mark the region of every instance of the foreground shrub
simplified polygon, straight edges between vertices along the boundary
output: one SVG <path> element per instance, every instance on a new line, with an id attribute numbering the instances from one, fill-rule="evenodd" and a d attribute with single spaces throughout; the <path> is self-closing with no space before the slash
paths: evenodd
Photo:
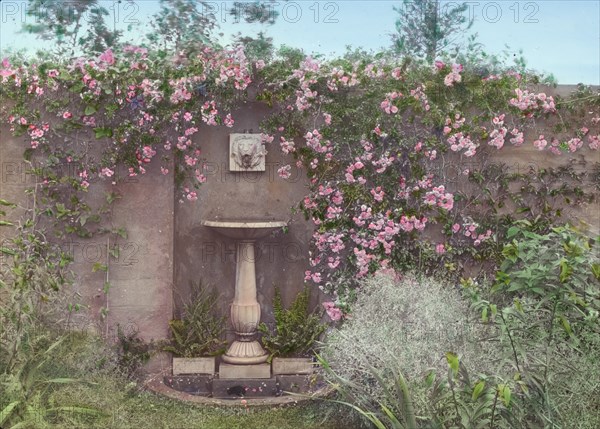
<path id="1" fill-rule="evenodd" d="M 394 392 L 400 376 L 404 376 L 417 416 L 429 415 L 428 405 L 429 401 L 425 379 L 429 373 L 446 374 L 448 366 L 446 356 L 449 351 L 455 354 L 460 352 L 466 362 L 470 362 L 477 370 L 484 370 L 488 362 L 478 357 L 485 355 L 485 349 L 476 340 L 484 336 L 485 329 L 469 322 L 469 305 L 456 290 L 431 278 L 418 279 L 415 274 L 408 274 L 398 280 L 389 275 L 379 274 L 365 281 L 349 319 L 339 328 L 329 333 L 322 355 L 337 375 L 329 380 L 338 383 L 337 376 L 354 384 L 361 389 L 349 388 L 350 398 L 364 406 L 373 406 L 380 412 L 380 403 L 398 414 L 401 410 L 400 404 L 408 398 L 390 397 L 390 392 Z"/>
<path id="2" fill-rule="evenodd" d="M 571 427 L 591 428 L 600 426 L 597 397 L 600 387 L 600 284 L 600 262 L 598 256 L 598 240 L 594 240 L 569 225 L 553 227 L 547 234 L 533 233 L 529 221 L 519 221 L 507 231 L 507 237 L 511 242 L 504 246 L 503 253 L 505 258 L 496 276 L 496 280 L 490 294 L 484 289 L 468 287 L 471 291 L 475 290 L 475 308 L 481 311 L 481 320 L 497 328 L 503 357 L 513 379 L 518 381 L 526 397 L 527 414 L 541 424 L 553 424 Z"/>
<path id="3" fill-rule="evenodd" d="M 361 411 L 365 417 L 379 428 L 448 428 L 497 427 L 538 428 L 565 427 L 590 428 L 599 427 L 597 395 L 600 387 L 600 338 L 593 298 L 593 276 L 579 279 L 587 298 L 569 289 L 563 299 L 576 301 L 589 311 L 560 313 L 561 309 L 575 310 L 576 306 L 557 303 L 559 294 L 530 294 L 492 293 L 487 285 L 479 286 L 474 281 L 464 282 L 465 291 L 470 292 L 481 317 L 472 318 L 469 302 L 455 289 L 429 278 L 420 279 L 410 273 L 400 279 L 380 274 L 364 281 L 349 320 L 327 335 L 321 358 L 326 378 L 338 388 L 347 404 Z M 558 229 L 552 233 L 570 235 L 554 240 L 552 246 L 570 251 L 577 242 L 568 229 Z M 586 254 L 580 265 L 587 267 L 594 255 Z M 582 244 L 578 259 L 592 248 Z M 505 263 L 509 277 L 518 273 L 518 267 L 511 271 Z M 524 240 L 547 240 L 526 234 Z M 548 270 L 559 269 L 560 264 L 548 264 Z M 573 275 L 581 275 L 573 260 Z M 531 244 L 515 243 L 522 250 Z M 555 309 L 554 313 L 547 311 L 547 304 Z"/>

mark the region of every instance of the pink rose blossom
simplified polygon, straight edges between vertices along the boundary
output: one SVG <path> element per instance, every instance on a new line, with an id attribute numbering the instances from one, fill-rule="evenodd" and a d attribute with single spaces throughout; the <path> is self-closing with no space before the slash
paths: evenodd
<path id="1" fill-rule="evenodd" d="M 100 55 L 99 60 L 109 65 L 114 65 L 115 61 L 113 53 L 111 49 L 107 49 L 104 53 Z"/>
<path id="2" fill-rule="evenodd" d="M 203 174 L 202 174 L 200 170 L 196 169 L 195 172 L 195 176 L 196 180 L 200 183 L 205 183 L 207 180 L 206 176 Z"/>
<path id="3" fill-rule="evenodd" d="M 336 307 L 334 303 L 332 302 L 325 302 L 322 304 L 325 309 L 326 312 L 332 321 L 339 321 L 342 317 L 342 313 L 340 309 Z"/>
<path id="4" fill-rule="evenodd" d="M 106 167 L 102 169 L 100 175 L 102 177 L 109 177 L 109 178 L 113 176 L 114 175 L 114 171 L 109 168 Z"/>
<path id="5" fill-rule="evenodd" d="M 291 171 L 290 173 L 291 167 L 290 165 L 285 165 L 277 170 L 279 177 L 281 177 L 283 179 L 288 179 L 291 175 Z"/>
<path id="6" fill-rule="evenodd" d="M 533 144 L 536 148 L 541 151 L 542 150 L 547 146 L 548 142 L 544 139 L 544 135 L 540 135 L 537 141 L 536 139 Z"/>

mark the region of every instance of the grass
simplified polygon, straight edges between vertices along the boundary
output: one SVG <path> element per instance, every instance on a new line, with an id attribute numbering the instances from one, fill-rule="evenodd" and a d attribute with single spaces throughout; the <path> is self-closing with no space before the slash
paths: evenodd
<path id="1" fill-rule="evenodd" d="M 55 428 L 70 427 L 74 423 L 85 423 L 88 428 L 174 428 L 247 429 L 251 428 L 304 429 L 314 428 L 331 429 L 344 429 L 350 427 L 347 417 L 347 410 L 324 402 L 272 408 L 222 408 L 184 403 L 139 390 L 134 382 L 126 385 L 113 377 L 107 376 L 102 379 L 95 378 L 96 386 L 81 385 L 64 388 L 57 391 L 52 395 L 52 400 L 63 405 L 80 406 L 92 406 L 104 412 L 105 416 L 82 422 L 80 418 L 76 422 L 68 416 Z"/>
<path id="2" fill-rule="evenodd" d="M 58 385 L 43 398 L 44 404 L 40 409 L 59 407 L 93 408 L 101 412 L 102 416 L 87 416 L 67 411 L 33 423 L 35 428 L 100 428 L 104 429 L 151 428 L 253 429 L 288 429 L 343 429 L 360 427 L 357 419 L 348 412 L 347 408 L 331 402 L 320 401 L 269 408 L 218 407 L 182 402 L 142 390 L 137 383 L 120 375 L 115 354 L 101 339 L 78 333 L 72 333 L 66 342 L 57 349 L 53 358 L 44 368 L 39 380 L 46 380 L 65 377 L 80 379 L 82 383 Z M 3 392 L 0 383 L 0 411 L 10 401 L 8 392 Z"/>

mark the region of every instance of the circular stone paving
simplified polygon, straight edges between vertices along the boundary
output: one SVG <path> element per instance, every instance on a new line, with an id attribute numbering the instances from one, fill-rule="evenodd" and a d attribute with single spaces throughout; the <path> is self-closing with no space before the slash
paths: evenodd
<path id="1" fill-rule="evenodd" d="M 280 396 L 274 396 L 255 398 L 242 398 L 222 399 L 205 396 L 196 395 L 176 390 L 166 385 L 163 380 L 163 376 L 146 379 L 143 384 L 144 388 L 154 393 L 178 400 L 198 404 L 215 406 L 234 407 L 270 407 L 284 405 L 293 405 L 317 399 L 325 398 L 332 394 L 334 390 L 331 386 L 324 386 L 309 394 L 287 394 Z"/>

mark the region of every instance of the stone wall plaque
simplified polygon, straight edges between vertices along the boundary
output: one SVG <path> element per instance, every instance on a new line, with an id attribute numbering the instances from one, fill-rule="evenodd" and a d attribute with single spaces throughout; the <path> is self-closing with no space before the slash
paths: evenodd
<path id="1" fill-rule="evenodd" d="M 265 161 L 266 149 L 262 143 L 260 134 L 244 134 L 234 133 L 230 135 L 230 171 L 265 171 Z"/>

